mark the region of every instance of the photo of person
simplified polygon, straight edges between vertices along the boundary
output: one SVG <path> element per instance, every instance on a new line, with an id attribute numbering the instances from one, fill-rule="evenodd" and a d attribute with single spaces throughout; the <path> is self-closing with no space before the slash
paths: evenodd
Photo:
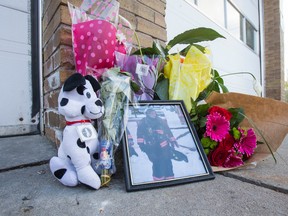
<path id="1" fill-rule="evenodd" d="M 128 148 L 130 173 L 132 185 L 163 182 L 164 181 L 171 181 L 179 179 L 188 178 L 195 176 L 207 175 L 207 168 L 199 151 L 196 145 L 195 139 L 183 115 L 183 111 L 179 105 L 168 105 L 162 106 L 151 104 L 136 108 L 131 106 L 129 110 L 129 116 L 126 131 L 127 148 Z"/>

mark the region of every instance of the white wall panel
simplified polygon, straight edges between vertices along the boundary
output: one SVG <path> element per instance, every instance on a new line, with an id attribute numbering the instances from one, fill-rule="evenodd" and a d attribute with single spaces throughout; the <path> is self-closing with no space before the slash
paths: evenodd
<path id="1" fill-rule="evenodd" d="M 212 52 L 212 56 L 213 68 L 217 69 L 220 75 L 236 72 L 245 71 L 251 72 L 257 79 L 260 83 L 260 57 L 244 43 L 241 40 L 237 39 L 224 29 L 215 23 L 201 12 L 195 7 L 183 0 L 173 1 L 175 0 L 167 0 L 166 15 L 167 33 L 168 41 L 174 38 L 178 34 L 190 29 L 200 27 L 206 27 L 211 28 L 223 35 L 227 39 L 218 39 L 204 44 L 208 45 Z M 223 77 L 226 85 L 231 92 L 236 92 L 255 95 L 256 94 L 253 88 L 253 80 L 251 76 L 247 75 L 240 75 L 232 76 Z M 174 52 L 181 49 L 174 48 L 172 51 Z"/>

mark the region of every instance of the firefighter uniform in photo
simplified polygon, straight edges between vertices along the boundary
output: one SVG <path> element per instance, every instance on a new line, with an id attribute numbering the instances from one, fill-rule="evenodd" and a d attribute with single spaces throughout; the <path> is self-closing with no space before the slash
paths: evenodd
<path id="1" fill-rule="evenodd" d="M 137 143 L 142 151 L 146 153 L 150 161 L 152 162 L 153 178 L 155 181 L 160 180 L 170 179 L 174 178 L 173 165 L 172 166 L 173 152 L 174 146 L 178 145 L 175 138 L 172 133 L 166 121 L 157 116 L 157 114 L 155 110 L 149 108 L 146 112 L 146 117 L 139 121 L 137 131 Z"/>

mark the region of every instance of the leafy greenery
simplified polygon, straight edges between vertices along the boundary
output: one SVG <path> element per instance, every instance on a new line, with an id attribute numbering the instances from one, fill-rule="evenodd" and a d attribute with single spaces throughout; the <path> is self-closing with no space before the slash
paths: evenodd
<path id="1" fill-rule="evenodd" d="M 184 32 L 178 35 L 168 42 L 166 46 L 164 47 L 161 45 L 154 42 L 153 41 L 152 47 L 145 48 L 141 48 L 133 53 L 133 55 L 138 55 L 142 53 L 142 55 L 161 55 L 167 57 L 169 54 L 169 50 L 173 47 L 178 44 L 183 44 L 188 45 L 182 52 L 181 54 L 186 54 L 190 47 L 193 45 L 200 49 L 202 51 L 204 51 L 204 47 L 197 44 L 195 44 L 200 42 L 207 41 L 212 41 L 218 38 L 226 38 L 214 30 L 210 28 L 206 28 L 202 27 L 200 28 L 192 29 Z"/>

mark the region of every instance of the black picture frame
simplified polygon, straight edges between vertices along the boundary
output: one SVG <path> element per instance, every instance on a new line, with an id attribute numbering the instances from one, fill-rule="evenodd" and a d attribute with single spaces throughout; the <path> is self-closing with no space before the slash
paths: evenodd
<path id="1" fill-rule="evenodd" d="M 196 182 L 206 180 L 211 180 L 215 178 L 214 174 L 205 154 L 194 127 L 190 120 L 188 113 L 184 105 L 183 101 L 179 100 L 163 101 L 155 101 L 141 101 L 129 104 L 127 125 L 123 137 L 123 151 L 124 167 L 126 190 L 128 192 L 176 185 L 180 184 Z M 154 115 L 155 119 L 148 118 L 148 115 Z"/>

